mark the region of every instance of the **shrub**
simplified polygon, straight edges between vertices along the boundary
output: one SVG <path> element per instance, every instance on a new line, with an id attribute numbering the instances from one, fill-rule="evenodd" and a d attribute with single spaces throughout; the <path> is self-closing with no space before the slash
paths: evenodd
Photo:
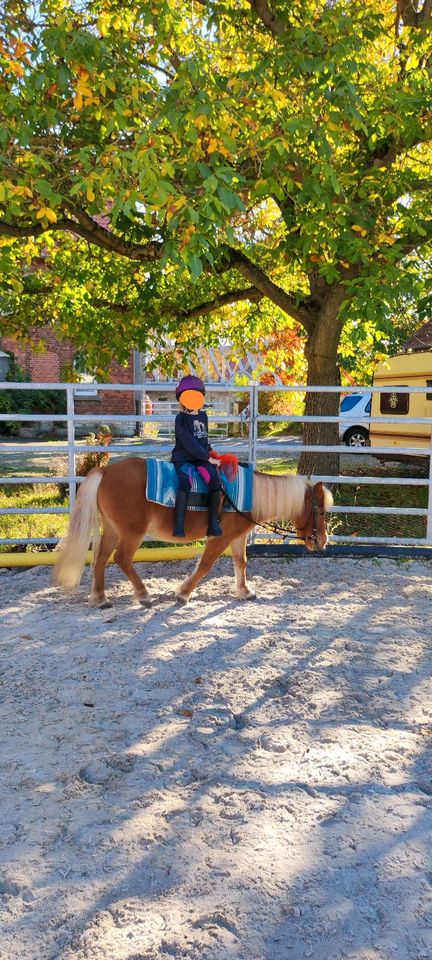
<path id="1" fill-rule="evenodd" d="M 96 451 L 94 452 L 88 451 L 77 456 L 76 463 L 76 475 L 84 477 L 95 467 L 103 467 L 107 465 L 109 457 L 109 452 Z M 112 436 L 111 432 L 108 426 L 102 425 L 96 434 L 92 433 L 85 437 L 84 441 L 86 445 L 105 446 L 111 442 Z M 68 460 L 66 456 L 60 457 L 53 457 L 50 462 L 49 473 L 52 476 L 65 476 L 68 472 Z M 58 488 L 60 493 L 63 498 L 67 495 L 68 484 L 58 483 Z"/>
<path id="2" fill-rule="evenodd" d="M 46 391 L 38 389 L 28 390 L 11 389 L 0 392 L 0 413 L 29 414 L 57 414 L 66 412 L 66 398 L 65 391 L 59 390 L 52 390 Z M 13 359 L 6 378 L 6 382 L 32 382 L 26 377 L 22 368 Z M 18 431 L 19 421 L 1 421 L 0 422 L 0 433 L 4 435 L 15 435 Z"/>

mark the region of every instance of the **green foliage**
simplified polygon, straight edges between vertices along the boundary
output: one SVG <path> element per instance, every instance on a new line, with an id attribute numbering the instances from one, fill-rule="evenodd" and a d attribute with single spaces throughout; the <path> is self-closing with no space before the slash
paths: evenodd
<path id="1" fill-rule="evenodd" d="M 65 392 L 61 390 L 54 390 L 50 391 L 33 389 L 29 390 L 7 389 L 0 392 L 0 412 L 14 414 L 53 414 L 66 413 L 66 399 Z M 19 365 L 13 359 L 5 380 L 12 383 L 19 383 L 30 382 Z M 8 435 L 17 433 L 18 421 L 0 421 L 0 433 Z"/>
<path id="2" fill-rule="evenodd" d="M 410 3 L 343 1 L 299 0 L 294 5 L 238 0 L 190 4 L 183 0 L 133 0 L 122 8 L 114 0 L 74 3 L 45 0 L 34 22 L 28 5 L 7 0 L 0 57 L 4 80 L 0 92 L 2 182 L 0 186 L 0 308 L 3 330 L 21 335 L 49 320 L 60 336 L 70 337 L 101 376 L 114 355 L 122 362 L 135 346 L 166 365 L 221 335 L 252 340 L 267 309 L 277 327 L 287 315 L 312 340 L 320 323 L 353 331 L 354 348 L 373 329 L 390 337 L 405 300 L 428 306 L 432 222 L 425 213 L 430 204 L 432 113 L 430 14 L 419 3 L 414 22 Z M 229 303 L 250 284 L 253 293 L 266 298 Z"/>

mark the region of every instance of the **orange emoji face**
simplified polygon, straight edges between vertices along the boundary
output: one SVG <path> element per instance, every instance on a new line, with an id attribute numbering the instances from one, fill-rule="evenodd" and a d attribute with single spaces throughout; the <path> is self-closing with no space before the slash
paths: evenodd
<path id="1" fill-rule="evenodd" d="M 205 396 L 201 391 L 191 389 L 181 392 L 179 399 L 181 403 L 187 410 L 196 411 L 200 410 L 205 401 Z"/>

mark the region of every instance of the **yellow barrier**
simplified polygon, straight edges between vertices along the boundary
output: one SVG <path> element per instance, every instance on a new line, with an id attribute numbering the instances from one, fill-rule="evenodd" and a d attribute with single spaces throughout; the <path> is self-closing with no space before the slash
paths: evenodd
<path id="1" fill-rule="evenodd" d="M 176 547 L 141 548 L 136 552 L 133 558 L 135 562 L 152 561 L 156 562 L 199 557 L 203 552 L 204 548 L 184 545 L 175 546 Z M 29 567 L 43 565 L 51 565 L 55 564 L 60 551 L 32 553 L 0 553 L 0 567 Z M 87 554 L 86 562 L 91 563 L 93 558 L 90 550 Z M 231 548 L 227 548 L 223 555 L 231 556 Z M 113 553 L 108 562 L 113 562 Z"/>

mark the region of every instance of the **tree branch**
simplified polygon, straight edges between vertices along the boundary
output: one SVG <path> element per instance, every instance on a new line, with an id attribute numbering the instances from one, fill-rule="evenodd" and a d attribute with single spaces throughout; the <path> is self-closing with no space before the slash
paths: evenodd
<path id="1" fill-rule="evenodd" d="M 273 35 L 278 37 L 285 33 L 287 29 L 287 25 L 279 18 L 274 13 L 266 0 L 250 0 L 251 5 L 258 17 L 266 27 Z"/>
<path id="2" fill-rule="evenodd" d="M 129 259 L 144 262 L 152 262 L 160 260 L 162 253 L 162 242 L 152 241 L 146 244 L 133 244 L 117 236 L 113 233 L 100 225 L 84 211 L 72 205 L 66 204 L 66 206 L 77 219 L 76 221 L 68 218 L 63 218 L 45 226 L 39 223 L 35 223 L 24 226 L 17 224 L 10 224 L 0 220 L 0 235 L 18 238 L 37 237 L 48 231 L 58 231 L 69 232 L 86 240 L 91 244 Z"/>
<path id="3" fill-rule="evenodd" d="M 255 288 L 261 292 L 263 296 L 267 297 L 291 317 L 301 323 L 308 333 L 312 332 L 314 321 L 313 317 L 307 309 L 301 305 L 293 295 L 287 293 L 267 276 L 262 269 L 255 264 L 242 252 L 229 247 L 229 265 L 236 270 L 253 284 Z"/>
<path id="4" fill-rule="evenodd" d="M 91 305 L 95 307 L 106 308 L 111 310 L 116 313 L 123 314 L 127 314 L 131 312 L 136 308 L 136 304 L 129 304 L 112 302 L 106 299 L 102 298 L 91 298 Z"/>
<path id="5" fill-rule="evenodd" d="M 162 243 L 153 241 L 146 244 L 134 244 L 117 236 L 111 231 L 99 224 L 82 209 L 75 205 L 66 202 L 65 206 L 76 218 L 81 228 L 86 234 L 85 238 L 96 245 L 130 259 L 145 262 L 159 260 L 162 254 Z"/>
<path id="6" fill-rule="evenodd" d="M 397 0 L 397 26 L 401 20 L 405 26 L 410 26 L 416 28 L 422 28 L 427 26 L 432 17 L 432 0 L 424 0 L 422 8 L 418 9 L 412 0 Z"/>
<path id="7" fill-rule="evenodd" d="M 420 226 L 425 233 L 424 235 L 411 231 L 404 236 L 397 238 L 397 242 L 401 249 L 402 256 L 412 252 L 432 240 L 432 220 L 428 220 L 426 221 L 418 221 L 418 226 Z"/>
<path id="8" fill-rule="evenodd" d="M 250 287 L 244 289 L 231 291 L 215 297 L 212 301 L 208 301 L 190 309 L 182 312 L 178 315 L 183 319 L 193 319 L 210 313 L 226 305 L 233 303 L 247 300 L 253 302 L 258 302 L 263 298 L 264 294 L 254 287 Z"/>

